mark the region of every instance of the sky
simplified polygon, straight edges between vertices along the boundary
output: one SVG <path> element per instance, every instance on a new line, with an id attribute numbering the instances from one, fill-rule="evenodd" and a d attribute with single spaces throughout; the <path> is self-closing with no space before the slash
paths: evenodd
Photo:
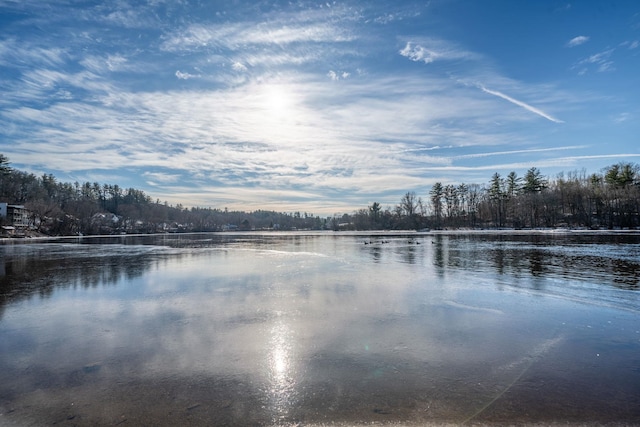
<path id="1" fill-rule="evenodd" d="M 135 188 L 170 204 L 243 210 L 303 211 L 318 215 L 352 212 L 378 202 L 384 207 L 396 205 L 409 190 L 427 201 L 432 184 L 487 184 L 494 172 L 504 176 L 513 170 L 521 177 L 533 166 L 550 179 L 573 172 L 597 173 L 618 162 L 640 162 L 640 1 L 559 1 L 461 0 L 403 1 L 296 1 L 120 0 L 100 1 L 50 0 L 0 0 L 0 152 L 9 158 L 12 167 L 35 174 L 53 174 L 60 182 L 96 182 Z"/>

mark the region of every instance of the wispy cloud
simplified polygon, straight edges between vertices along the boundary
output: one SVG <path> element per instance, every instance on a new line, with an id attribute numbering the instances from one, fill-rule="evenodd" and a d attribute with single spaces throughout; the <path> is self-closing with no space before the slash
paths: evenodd
<path id="1" fill-rule="evenodd" d="M 600 72 L 611 72 L 617 69 L 616 63 L 624 63 L 625 57 L 634 56 L 635 52 L 630 52 L 640 47 L 640 42 L 636 40 L 637 41 L 625 41 L 613 47 L 601 51 L 579 60 L 573 68 L 578 70 L 579 74 L 585 75 L 589 70 L 589 69 L 595 67 L 595 71 Z M 614 55 L 616 58 L 616 62 L 614 64 Z"/>
<path id="2" fill-rule="evenodd" d="M 563 162 L 568 161 L 573 162 L 583 160 L 606 159 L 634 158 L 640 158 L 640 153 L 629 153 L 622 152 L 618 153 L 610 154 L 594 155 L 574 156 L 558 159 Z"/>
<path id="3" fill-rule="evenodd" d="M 110 11 L 105 14 L 96 15 L 95 18 L 111 24 L 131 29 L 150 28 L 159 25 L 158 21 L 147 7 L 140 5 L 134 7 L 121 3 L 120 8 L 115 10 Z"/>
<path id="4" fill-rule="evenodd" d="M 631 114 L 627 112 L 624 112 L 619 114 L 613 119 L 615 123 L 621 123 L 626 122 L 631 118 Z"/>
<path id="5" fill-rule="evenodd" d="M 345 71 L 341 71 L 335 72 L 337 71 L 330 70 L 327 74 L 327 75 L 331 80 L 336 81 L 346 79 L 350 77 L 351 73 Z"/>
<path id="6" fill-rule="evenodd" d="M 446 61 L 468 59 L 472 59 L 477 56 L 471 52 L 459 48 L 453 44 L 440 39 L 423 39 L 417 42 L 411 41 L 406 42 L 405 47 L 399 51 L 399 54 L 415 62 L 423 62 L 427 64 L 437 61 Z"/>
<path id="7" fill-rule="evenodd" d="M 580 61 L 577 65 L 582 65 L 593 64 L 597 65 L 597 71 L 601 72 L 614 70 L 613 63 L 611 59 L 612 55 L 616 49 L 612 48 L 603 51 L 592 55 Z"/>
<path id="8" fill-rule="evenodd" d="M 498 91 L 490 90 L 483 86 L 478 87 L 484 92 L 496 96 L 514 104 L 542 117 L 546 119 L 555 123 L 564 123 L 563 121 L 556 118 L 546 113 L 541 110 L 526 103 L 518 100 L 509 96 Z"/>
<path id="9" fill-rule="evenodd" d="M 232 63 L 232 69 L 239 72 L 246 72 L 248 69 L 246 65 L 245 65 L 241 62 L 240 62 L 237 61 Z"/>
<path id="10" fill-rule="evenodd" d="M 187 80 L 201 77 L 200 75 L 188 73 L 189 72 L 182 72 L 179 70 L 178 69 L 175 73 L 176 77 L 179 79 L 183 80 Z"/>
<path id="11" fill-rule="evenodd" d="M 60 170 L 81 172 L 87 169 L 116 170 L 124 164 L 129 168 L 161 168 L 164 172 L 144 175 L 153 191 L 178 197 L 171 180 L 180 175 L 180 182 L 204 194 L 214 181 L 225 187 L 221 191 L 240 208 L 239 189 L 245 186 L 285 190 L 294 182 L 313 195 L 326 194 L 315 201 L 321 205 L 336 187 L 360 195 L 372 194 L 425 185 L 425 168 L 449 164 L 456 159 L 410 151 L 416 139 L 438 145 L 500 144 L 505 138 L 504 133 L 495 131 L 495 136 L 480 130 L 497 112 L 496 108 L 449 79 L 384 78 L 365 81 L 347 80 L 340 91 L 326 91 L 326 77 L 310 75 L 271 81 L 260 80 L 225 90 L 131 93 L 114 88 L 93 105 L 74 103 L 54 105 L 45 110 L 23 109 L 6 112 L 5 117 L 30 129 L 29 136 L 15 135 L 16 149 L 47 152 L 47 165 Z M 282 112 L 271 111 L 270 101 L 273 96 L 283 97 Z M 469 130 L 462 131 L 456 126 L 441 126 L 445 122 L 466 123 Z M 74 76 L 54 75 L 57 81 L 69 80 Z M 380 199 L 381 204 L 395 201 Z"/>
<path id="12" fill-rule="evenodd" d="M 144 172 L 143 175 L 147 181 L 149 185 L 155 185 L 162 184 L 166 185 L 169 184 L 173 184 L 179 181 L 181 174 L 175 174 L 160 172 Z"/>
<path id="13" fill-rule="evenodd" d="M 221 25 L 213 25 L 193 24 L 181 31 L 171 35 L 162 43 L 161 48 L 168 51 L 186 51 L 205 48 L 214 46 L 218 46 L 233 50 L 244 49 L 248 46 L 273 45 L 287 45 L 306 42 L 321 43 L 347 42 L 353 39 L 344 28 L 337 26 L 330 22 L 298 22 L 283 27 L 280 23 L 258 22 L 243 22 Z"/>
<path id="14" fill-rule="evenodd" d="M 83 58 L 79 61 L 86 69 L 97 74 L 100 74 L 108 72 L 122 72 L 126 71 L 133 72 L 140 72 L 140 64 L 136 62 L 132 64 L 127 57 L 120 54 L 108 54 L 100 56 L 94 55 L 89 55 Z"/>
<path id="15" fill-rule="evenodd" d="M 583 145 L 573 145 L 571 146 L 544 148 L 517 150 L 502 151 L 486 152 L 470 154 L 455 156 L 454 159 L 464 159 L 485 157 L 496 156 L 509 156 L 515 154 L 526 154 L 546 152 L 560 151 L 569 150 L 577 150 L 582 149 L 587 147 Z"/>
<path id="16" fill-rule="evenodd" d="M 567 47 L 573 47 L 581 45 L 587 42 L 590 38 L 587 36 L 577 36 L 568 41 L 566 44 Z"/>
<path id="17" fill-rule="evenodd" d="M 29 42 L 21 41 L 11 38 L 9 39 L 0 40 L 0 65 L 8 66 L 25 65 L 31 66 L 35 65 L 40 66 L 54 67 L 62 65 L 70 59 L 70 54 L 65 48 L 59 47 L 43 46 Z"/>
<path id="18" fill-rule="evenodd" d="M 616 62 L 622 64 L 626 58 L 635 56 L 634 50 L 640 47 L 640 41 L 636 40 L 625 40 L 625 41 L 596 53 L 590 55 L 579 60 L 573 68 L 578 70 L 579 74 L 583 75 L 587 73 L 591 67 L 595 67 L 595 71 L 600 72 L 607 72 L 616 71 L 616 65 L 614 62 L 614 55 L 616 58 Z"/>

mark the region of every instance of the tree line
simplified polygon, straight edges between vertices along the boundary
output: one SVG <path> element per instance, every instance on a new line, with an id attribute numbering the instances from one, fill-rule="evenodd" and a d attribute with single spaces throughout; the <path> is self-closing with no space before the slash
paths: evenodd
<path id="1" fill-rule="evenodd" d="M 175 206 L 153 199 L 143 191 L 133 188 L 123 188 L 116 184 L 101 184 L 97 182 L 60 182 L 51 174 L 36 175 L 11 168 L 8 157 L 0 154 L 0 201 L 24 206 L 28 210 L 30 229 L 49 235 L 69 235 L 122 234 L 170 232 L 202 232 L 232 230 L 273 229 L 277 230 L 320 229 L 326 226 L 327 220 L 304 212 L 285 213 L 263 210 L 247 212 L 213 208 L 185 207 L 179 204 Z"/>
<path id="2" fill-rule="evenodd" d="M 432 186 L 425 200 L 412 191 L 406 193 L 397 205 L 384 208 L 377 202 L 351 213 L 339 214 L 323 218 L 304 212 L 289 213 L 261 210 L 249 212 L 212 208 L 173 206 L 152 198 L 140 190 L 95 182 L 59 182 L 51 173 L 38 176 L 11 168 L 8 157 L 0 154 L 0 201 L 26 206 L 29 213 L 30 228 L 43 234 L 56 235 L 221 231 L 228 230 L 294 230 L 298 229 L 367 230 L 418 230 L 422 229 L 574 227 L 597 228 L 636 228 L 640 226 L 640 166 L 630 163 L 619 163 L 589 175 L 584 171 L 560 174 L 553 179 L 546 177 L 536 168 L 529 168 L 522 178 L 513 171 L 506 176 L 495 173 L 486 184 L 444 184 L 437 182 Z"/>
<path id="3" fill-rule="evenodd" d="M 505 178 L 495 173 L 486 186 L 479 188 L 462 184 L 456 187 L 435 184 L 430 193 L 434 209 L 434 226 L 506 227 L 519 228 L 558 227 L 580 227 L 596 229 L 633 228 L 640 226 L 640 178 L 638 165 L 630 163 L 619 163 L 606 168 L 599 174 L 595 173 L 588 175 L 585 171 L 560 174 L 553 179 L 546 178 L 536 167 L 528 169 L 522 178 L 512 171 Z"/>
<path id="4" fill-rule="evenodd" d="M 425 228 L 442 229 L 475 228 L 556 228 L 622 229 L 640 227 L 640 167 L 636 164 L 623 162 L 606 167 L 599 173 L 587 174 L 585 170 L 558 174 L 553 180 L 543 175 L 538 168 L 532 167 L 521 178 L 514 170 L 504 177 L 495 172 L 486 184 L 450 184 L 434 183 L 425 201 L 414 192 L 407 192 L 395 207 L 382 210 L 379 204 L 375 203 L 354 213 L 350 220 L 345 217 L 341 218 L 341 224 L 348 224 L 353 230 L 374 229 L 421 229 Z"/>

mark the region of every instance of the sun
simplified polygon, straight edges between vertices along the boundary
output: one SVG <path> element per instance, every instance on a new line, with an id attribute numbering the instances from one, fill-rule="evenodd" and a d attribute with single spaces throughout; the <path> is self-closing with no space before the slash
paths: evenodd
<path id="1" fill-rule="evenodd" d="M 269 85 L 264 88 L 261 98 L 262 103 L 262 107 L 269 115 L 273 119 L 285 119 L 290 118 L 293 114 L 295 105 L 291 93 L 284 87 L 280 85 Z"/>
<path id="2" fill-rule="evenodd" d="M 261 129 L 261 138 L 267 141 L 282 143 L 298 138 L 307 126 L 309 114 L 305 106 L 304 93 L 301 93 L 297 86 L 288 82 L 278 81 L 276 82 L 265 82 L 254 86 L 250 89 L 246 113 L 250 114 L 250 121 Z"/>

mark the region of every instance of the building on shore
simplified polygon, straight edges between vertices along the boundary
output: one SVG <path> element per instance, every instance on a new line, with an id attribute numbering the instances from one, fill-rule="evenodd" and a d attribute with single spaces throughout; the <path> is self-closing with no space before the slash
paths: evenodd
<path id="1" fill-rule="evenodd" d="M 15 205 L 4 202 L 0 202 L 0 219 L 4 219 L 5 225 L 3 228 L 3 234 L 23 234 L 25 229 L 27 229 L 29 225 L 29 216 L 28 212 L 23 205 Z"/>

